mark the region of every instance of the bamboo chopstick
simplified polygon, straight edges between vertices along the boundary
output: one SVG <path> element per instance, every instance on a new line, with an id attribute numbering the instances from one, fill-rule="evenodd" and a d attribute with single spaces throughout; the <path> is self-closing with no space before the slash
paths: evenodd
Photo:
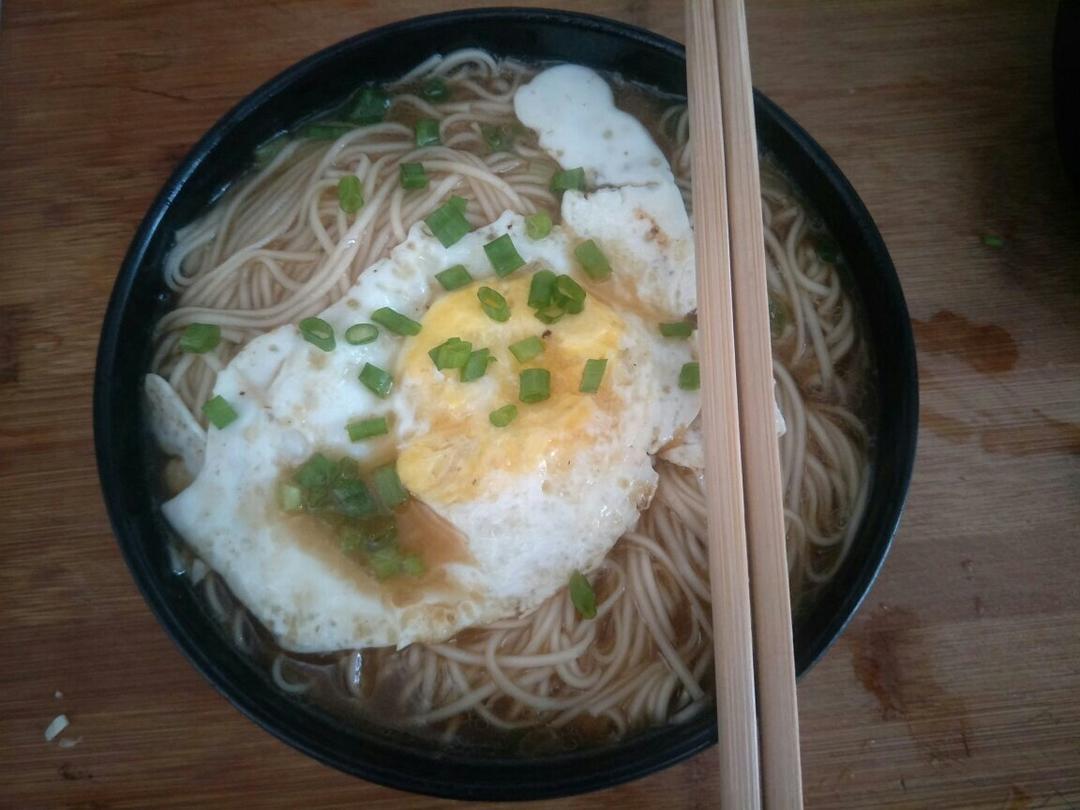
<path id="1" fill-rule="evenodd" d="M 742 481 L 728 224 L 727 188 L 715 16 L 711 0 L 687 0 L 688 98 L 693 143 L 692 162 L 692 190 L 698 294 L 699 349 L 702 385 L 702 423 L 705 439 L 705 476 L 720 764 L 720 807 L 756 810 L 761 804 L 747 550 Z"/>
<path id="2" fill-rule="evenodd" d="M 756 140 L 743 0 L 687 0 L 688 87 L 693 149 L 693 197 L 698 272 L 700 341 L 703 389 L 702 416 L 706 440 L 706 470 L 721 772 L 721 807 L 736 808 L 768 808 L 801 808 L 802 793 L 782 495 L 778 449 L 773 420 L 774 395 Z M 732 488 L 738 489 L 738 505 L 731 504 Z"/>
<path id="3" fill-rule="evenodd" d="M 799 808 L 803 805 L 790 600 L 780 459 L 774 419 L 774 385 L 758 157 L 744 2 L 740 0 L 715 0 L 726 158 L 730 243 L 734 298 L 736 358 L 750 573 L 763 797 L 766 808 Z"/>

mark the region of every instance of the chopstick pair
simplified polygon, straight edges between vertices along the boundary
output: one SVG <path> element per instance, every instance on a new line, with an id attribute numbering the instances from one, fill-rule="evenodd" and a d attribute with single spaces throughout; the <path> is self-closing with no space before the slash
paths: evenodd
<path id="1" fill-rule="evenodd" d="M 721 808 L 743 810 L 802 807 L 799 739 L 779 452 L 773 419 L 774 395 L 757 147 L 743 0 L 687 0 L 688 96 L 693 146 L 692 170 L 702 387 L 702 416 L 706 448 L 706 487 L 719 739 Z"/>

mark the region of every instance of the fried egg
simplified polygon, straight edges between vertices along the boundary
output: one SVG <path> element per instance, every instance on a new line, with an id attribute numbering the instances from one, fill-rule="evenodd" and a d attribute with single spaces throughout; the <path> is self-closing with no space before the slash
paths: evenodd
<path id="1" fill-rule="evenodd" d="M 289 651 L 310 652 L 440 641 L 467 627 L 521 614 L 565 586 L 572 572 L 593 570 L 649 504 L 657 483 L 653 456 L 684 433 L 698 412 L 698 394 L 678 388 L 679 369 L 696 358 L 696 341 L 662 337 L 658 325 L 693 310 L 694 266 L 688 219 L 668 167 L 639 122 L 614 108 L 608 88 L 606 106 L 593 104 L 596 137 L 625 146 L 620 166 L 606 166 L 603 148 L 571 154 L 550 144 L 565 142 L 567 126 L 577 139 L 588 140 L 571 118 L 549 122 L 540 141 L 567 169 L 583 164 L 594 176 L 626 186 L 563 195 L 563 222 L 541 239 L 529 238 L 523 217 L 508 212 L 447 248 L 420 222 L 387 258 L 366 269 L 343 297 L 320 314 L 338 337 L 330 352 L 308 342 L 295 325 L 285 325 L 253 340 L 219 373 L 213 393 L 230 404 L 237 418 L 225 427 L 208 429 L 202 456 L 189 448 L 194 482 L 162 507 L 167 519 Z M 383 579 L 343 548 L 340 532 L 313 512 L 284 510 L 281 487 L 315 454 L 354 461 L 362 472 L 392 463 L 410 499 L 393 510 L 400 545 L 423 561 L 423 571 Z M 583 311 L 543 324 L 528 304 L 531 280 L 542 269 L 572 277 L 587 293 Z M 608 86 L 590 70 L 546 70 L 518 92 L 517 114 L 528 125 L 536 102 L 555 92 L 574 94 L 584 72 L 595 101 Z M 437 368 L 430 352 L 454 337 L 490 351 L 493 360 L 480 378 L 464 383 L 457 368 Z M 351 346 L 341 336 L 385 306 L 420 323 L 419 333 L 401 338 L 384 330 L 373 342 Z M 585 239 L 593 238 L 611 262 L 611 278 L 594 282 L 579 267 L 573 250 Z M 526 264 L 503 278 L 496 276 L 483 246 L 507 235 Z M 543 367 L 550 373 L 550 396 L 538 402 L 519 401 L 521 371 Z M 367 363 L 389 372 L 394 385 L 380 397 L 357 379 Z M 509 317 L 496 321 L 479 305 L 479 288 L 495 289 L 508 303 Z M 387 419 L 388 433 L 353 442 L 345 426 L 376 417 Z M 447 292 L 434 276 L 457 264 L 465 266 L 474 281 Z M 579 391 L 586 360 L 608 361 L 596 393 Z M 509 347 L 526 338 L 538 338 L 541 351 L 522 363 Z M 160 413 L 171 414 L 168 398 L 148 377 L 147 386 Z M 497 427 L 490 415 L 507 404 L 517 407 L 516 419 Z M 172 418 L 186 437 L 197 436 L 191 425 Z"/>

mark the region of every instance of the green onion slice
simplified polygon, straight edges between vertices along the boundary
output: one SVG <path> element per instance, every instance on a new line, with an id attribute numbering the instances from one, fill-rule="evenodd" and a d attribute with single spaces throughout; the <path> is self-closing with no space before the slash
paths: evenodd
<path id="1" fill-rule="evenodd" d="M 204 353 L 213 349 L 219 344 L 221 336 L 220 326 L 215 324 L 191 323 L 186 328 L 180 339 L 179 344 L 181 351 L 191 353 Z"/>
<path id="2" fill-rule="evenodd" d="M 444 102 L 450 98 L 450 91 L 444 80 L 438 77 L 434 77 L 427 80 L 424 84 L 421 90 L 421 94 L 424 99 L 433 102 Z"/>
<path id="3" fill-rule="evenodd" d="M 420 163 L 409 162 L 400 164 L 400 184 L 403 189 L 418 189 L 427 188 L 429 181 L 424 166 Z"/>
<path id="4" fill-rule="evenodd" d="M 318 489 L 328 487 L 336 471 L 335 465 L 320 453 L 315 453 L 297 469 L 294 475 L 294 481 L 302 487 L 309 489 Z"/>
<path id="5" fill-rule="evenodd" d="M 381 122 L 389 109 L 391 102 L 389 95 L 379 87 L 365 87 L 358 92 L 352 107 L 346 116 L 349 120 L 359 124 L 367 125 Z"/>
<path id="6" fill-rule="evenodd" d="M 495 362 L 495 358 L 491 357 L 489 349 L 483 348 L 471 352 L 465 366 L 461 369 L 460 376 L 461 382 L 471 382 L 484 376 L 488 366 L 491 362 Z"/>
<path id="7" fill-rule="evenodd" d="M 481 125 L 481 133 L 492 152 L 510 151 L 513 145 L 514 138 L 513 133 L 509 128 L 499 125 Z"/>
<path id="8" fill-rule="evenodd" d="M 409 576 L 418 577 L 424 575 L 426 568 L 423 561 L 417 554 L 407 554 L 402 558 L 401 565 L 401 573 Z"/>
<path id="9" fill-rule="evenodd" d="M 528 306 L 534 309 L 540 309 L 548 306 L 552 303 L 557 275 L 550 270 L 543 269 L 536 272 L 531 278 L 528 300 Z"/>
<path id="10" fill-rule="evenodd" d="M 459 264 L 451 267 L 436 274 L 435 277 L 446 291 L 450 291 L 458 289 L 471 283 L 472 277 L 464 265 Z"/>
<path id="11" fill-rule="evenodd" d="M 681 368 L 678 383 L 679 387 L 684 390 L 693 391 L 699 390 L 700 386 L 700 367 L 698 362 L 687 362 Z"/>
<path id="12" fill-rule="evenodd" d="M 568 303 L 582 304 L 585 300 L 586 296 L 586 292 L 574 279 L 567 275 L 559 275 L 556 280 L 554 293 L 556 303 L 571 311 L 565 306 Z"/>
<path id="13" fill-rule="evenodd" d="M 295 484 L 289 483 L 282 483 L 278 489 L 278 493 L 279 503 L 283 511 L 290 512 L 297 512 L 303 509 L 304 503 L 303 490 Z"/>
<path id="14" fill-rule="evenodd" d="M 519 379 L 519 400 L 525 403 L 530 404 L 545 400 L 550 397 L 550 373 L 547 369 L 539 368 L 532 368 L 521 371 Z"/>
<path id="15" fill-rule="evenodd" d="M 350 441 L 355 442 L 387 434 L 389 430 L 387 421 L 385 417 L 375 417 L 350 423 L 346 427 Z"/>
<path id="16" fill-rule="evenodd" d="M 463 215 L 466 214 L 468 202 L 465 198 L 454 194 L 448 201 L 448 204 Z"/>
<path id="17" fill-rule="evenodd" d="M 566 312 L 563 308 L 557 305 L 550 305 L 536 311 L 535 315 L 538 320 L 545 324 L 550 325 L 555 323 L 562 319 Z"/>
<path id="18" fill-rule="evenodd" d="M 435 119 L 423 118 L 417 121 L 415 125 L 415 142 L 417 147 L 423 147 L 441 144 L 439 128 L 439 124 Z"/>
<path id="19" fill-rule="evenodd" d="M 550 185 L 550 190 L 556 193 L 571 190 L 583 191 L 585 188 L 585 175 L 584 168 L 577 168 L 556 172 L 552 177 Z"/>
<path id="20" fill-rule="evenodd" d="M 402 572 L 402 557 L 397 547 L 390 547 L 382 548 L 369 555 L 368 560 L 374 574 L 380 580 L 385 580 Z"/>
<path id="21" fill-rule="evenodd" d="M 373 474 L 373 481 L 380 499 L 387 508 L 392 509 L 408 500 L 408 494 L 401 482 L 394 464 L 392 463 L 376 469 Z"/>
<path id="22" fill-rule="evenodd" d="M 1000 236 L 995 234 L 985 234 L 982 238 L 983 244 L 988 247 L 998 249 L 1003 247 L 1005 243 L 1004 239 Z"/>
<path id="23" fill-rule="evenodd" d="M 362 208 L 364 201 L 360 179 L 354 175 L 350 174 L 342 177 L 338 183 L 337 188 L 339 203 L 341 210 L 348 214 L 354 214 Z"/>
<path id="24" fill-rule="evenodd" d="M 495 290 L 489 287 L 483 286 L 478 289 L 477 296 L 483 310 L 491 319 L 500 322 L 506 322 L 510 317 L 510 307 L 505 297 Z"/>
<path id="25" fill-rule="evenodd" d="M 508 404 L 490 412 L 489 417 L 490 423 L 496 427 L 504 427 L 510 424 L 517 416 L 518 410 L 516 406 L 512 404 Z"/>
<path id="26" fill-rule="evenodd" d="M 659 329 L 661 336 L 683 339 L 689 338 L 693 331 L 693 325 L 687 320 L 674 322 L 660 323 Z"/>
<path id="27" fill-rule="evenodd" d="M 415 336 L 421 332 L 421 324 L 388 307 L 381 307 L 371 314 L 372 321 L 401 336 Z"/>
<path id="28" fill-rule="evenodd" d="M 209 422 L 218 429 L 223 429 L 233 422 L 238 418 L 238 414 L 226 400 L 218 394 L 206 402 L 202 407 L 202 411 L 206 416 Z"/>
<path id="29" fill-rule="evenodd" d="M 351 124 L 315 123 L 304 125 L 297 133 L 297 137 L 313 140 L 335 140 L 342 136 L 354 130 L 355 126 Z"/>
<path id="30" fill-rule="evenodd" d="M 472 350 L 472 343 L 453 336 L 442 344 L 430 350 L 429 355 L 437 369 L 442 370 L 449 368 L 459 369 L 464 367 L 468 360 Z"/>
<path id="31" fill-rule="evenodd" d="M 279 134 L 264 142 L 255 149 L 254 156 L 254 161 L 256 166 L 261 168 L 269 164 L 281 151 L 288 142 L 288 138 L 283 134 Z"/>
<path id="32" fill-rule="evenodd" d="M 553 225 L 552 220 L 548 212 L 544 210 L 541 210 L 536 213 L 525 218 L 527 236 L 534 240 L 542 239 L 551 233 Z"/>
<path id="33" fill-rule="evenodd" d="M 336 345 L 333 329 L 325 320 L 317 317 L 309 317 L 300 321 L 298 327 L 303 339 L 326 352 L 333 350 Z"/>
<path id="34" fill-rule="evenodd" d="M 375 325 L 370 323 L 359 323 L 349 327 L 344 334 L 346 342 L 353 345 L 361 345 L 369 343 L 373 341 L 378 337 L 379 331 Z"/>
<path id="35" fill-rule="evenodd" d="M 588 359 L 585 364 L 579 388 L 580 393 L 596 393 L 599 389 L 602 380 L 606 370 L 607 359 Z"/>
<path id="36" fill-rule="evenodd" d="M 454 197 L 448 202 L 429 214 L 425 222 L 444 247 L 449 247 L 455 244 L 472 229 L 464 215 L 464 200 L 459 197 Z M 455 200 L 463 200 L 460 204 Z"/>
<path id="37" fill-rule="evenodd" d="M 606 278 L 613 272 L 606 257 L 594 241 L 590 239 L 579 244 L 574 250 L 575 256 L 587 275 L 594 280 L 601 280 Z"/>
<path id="38" fill-rule="evenodd" d="M 348 518 L 359 518 L 374 515 L 379 511 L 378 505 L 363 482 L 357 479 L 343 479 L 335 482 L 332 487 L 331 494 L 336 511 Z"/>
<path id="39" fill-rule="evenodd" d="M 510 344 L 509 350 L 520 363 L 524 363 L 532 359 L 544 351 L 544 345 L 540 338 L 532 336 Z"/>
<path id="40" fill-rule="evenodd" d="M 587 619 L 593 619 L 597 614 L 595 593 L 587 578 L 578 571 L 574 571 L 570 578 L 569 589 L 571 600 L 576 610 L 581 617 Z"/>
<path id="41" fill-rule="evenodd" d="M 377 396 L 384 399 L 389 396 L 393 386 L 393 380 L 390 374 L 384 370 L 366 362 L 359 375 L 359 380 L 370 390 Z"/>
<path id="42" fill-rule="evenodd" d="M 504 277 L 525 264 L 525 260 L 519 254 L 509 234 L 505 234 L 484 245 L 484 250 L 497 276 Z"/>

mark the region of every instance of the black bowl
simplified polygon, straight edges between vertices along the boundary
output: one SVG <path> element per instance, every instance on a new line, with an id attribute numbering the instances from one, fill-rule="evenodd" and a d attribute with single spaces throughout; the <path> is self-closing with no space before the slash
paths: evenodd
<path id="1" fill-rule="evenodd" d="M 152 440 L 141 426 L 140 382 L 150 363 L 151 328 L 171 302 L 161 275 L 162 262 L 178 228 L 192 220 L 250 161 L 254 148 L 272 135 L 341 100 L 363 80 L 392 80 L 432 53 L 470 46 L 525 60 L 577 62 L 672 92 L 685 95 L 685 59 L 683 46 L 646 31 L 604 19 L 561 12 L 501 9 L 444 14 L 411 20 L 367 32 L 329 48 L 287 70 L 243 100 L 200 140 L 163 188 L 139 228 L 120 271 L 105 319 L 96 370 L 94 411 L 96 450 L 105 501 L 121 548 L 136 581 L 159 620 L 198 669 L 243 713 L 295 748 L 343 771 L 404 790 L 469 799 L 534 799 L 594 790 L 630 780 L 678 762 L 716 742 L 716 723 L 708 712 L 685 725 L 657 727 L 616 746 L 527 761 L 432 749 L 376 728 L 357 728 L 302 703 L 282 698 L 259 667 L 234 649 L 200 605 L 185 579 L 172 574 L 153 476 L 147 474 Z M 818 145 L 774 104 L 758 93 L 755 100 L 759 139 L 787 170 L 820 213 L 845 254 L 864 306 L 877 359 L 880 424 L 876 434 L 877 456 L 868 510 L 849 558 L 795 629 L 796 671 L 803 674 L 840 633 L 864 597 L 882 564 L 900 517 L 913 464 L 917 424 L 917 384 L 914 349 L 906 307 L 894 268 L 871 218 L 847 181 Z"/>

